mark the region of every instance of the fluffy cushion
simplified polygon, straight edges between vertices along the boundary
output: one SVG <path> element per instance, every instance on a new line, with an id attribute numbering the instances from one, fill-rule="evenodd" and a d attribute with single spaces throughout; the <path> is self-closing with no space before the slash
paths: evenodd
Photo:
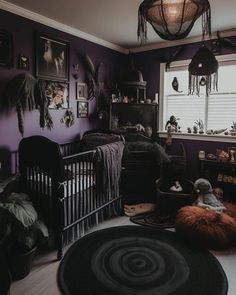
<path id="1" fill-rule="evenodd" d="M 224 213 L 220 214 L 212 210 L 210 210 L 196 206 L 187 206 L 180 209 L 177 215 L 176 220 L 176 231 L 187 241 L 199 246 L 205 247 L 209 249 L 213 249 L 218 250 L 227 248 L 232 246 L 236 244 L 236 220 L 227 214 Z"/>

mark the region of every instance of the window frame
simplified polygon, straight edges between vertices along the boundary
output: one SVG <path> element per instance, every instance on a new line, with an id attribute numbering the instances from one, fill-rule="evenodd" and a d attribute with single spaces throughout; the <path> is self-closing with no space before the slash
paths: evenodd
<path id="1" fill-rule="evenodd" d="M 164 101 L 164 86 L 165 80 L 164 78 L 166 70 L 166 63 L 160 63 L 160 67 L 159 102 L 159 129 L 158 133 L 160 137 L 166 137 L 166 131 L 164 130 L 165 124 L 164 119 L 164 115 L 166 112 L 166 104 Z M 230 135 L 218 135 L 196 134 L 191 134 L 183 132 L 179 133 L 173 133 L 172 137 L 175 138 L 188 139 L 195 140 L 212 141 L 231 142 L 235 142 L 235 137 Z M 236 64 L 236 53 L 232 54 L 215 56 L 219 63 L 219 65 L 223 64 L 228 65 Z M 175 67 L 175 70 L 180 70 L 187 69 L 189 64 L 191 61 L 190 59 L 186 60 L 175 61 L 170 64 L 170 69 Z"/>

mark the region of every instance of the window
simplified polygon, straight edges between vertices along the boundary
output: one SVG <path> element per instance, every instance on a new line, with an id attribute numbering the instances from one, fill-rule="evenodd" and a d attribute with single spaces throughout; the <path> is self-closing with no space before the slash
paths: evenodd
<path id="1" fill-rule="evenodd" d="M 230 130 L 233 121 L 236 121 L 236 55 L 228 55 L 226 56 L 221 56 L 220 58 L 218 74 L 218 92 L 212 92 L 208 98 L 205 96 L 205 87 L 201 86 L 201 92 L 199 97 L 195 95 L 188 95 L 188 65 L 190 61 L 180 62 L 175 62 L 167 72 L 163 65 L 161 68 L 162 79 L 163 99 L 161 106 L 162 116 L 161 118 L 162 122 L 160 122 L 161 130 L 164 131 L 166 123 L 172 114 L 179 119 L 178 122 L 182 132 L 187 132 L 188 127 L 192 129 L 197 120 L 202 120 L 204 125 L 204 131 L 211 130 L 225 129 Z M 178 81 L 178 92 L 173 89 L 172 85 L 173 79 L 176 77 Z"/>

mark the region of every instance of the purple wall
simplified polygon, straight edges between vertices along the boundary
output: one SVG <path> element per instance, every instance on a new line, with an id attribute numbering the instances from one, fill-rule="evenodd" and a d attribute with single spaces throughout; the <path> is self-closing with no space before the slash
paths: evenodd
<path id="1" fill-rule="evenodd" d="M 82 64 L 78 58 L 78 54 L 83 54 L 87 53 L 96 66 L 99 62 L 103 62 L 103 71 L 104 81 L 106 85 L 111 85 L 112 83 L 121 79 L 122 74 L 129 65 L 129 57 L 104 47 L 48 27 L 2 10 L 0 10 L 0 29 L 4 29 L 12 33 L 14 44 L 14 66 L 9 69 L 0 68 L 0 103 L 5 99 L 3 91 L 9 80 L 18 74 L 22 72 L 22 70 L 17 69 L 17 58 L 20 53 L 29 57 L 30 69 L 29 73 L 34 74 L 34 40 L 35 32 L 39 31 L 70 42 L 70 99 L 69 103 L 76 115 L 75 87 L 76 81 L 73 77 L 74 71 L 72 65 L 77 63 L 80 65 L 79 76 L 79 81 L 84 81 L 85 76 Z M 75 123 L 71 128 L 67 128 L 59 122 L 66 110 L 50 110 L 54 124 L 54 128 L 50 131 L 46 129 L 42 130 L 39 126 L 39 111 L 34 111 L 29 113 L 25 113 L 25 137 L 36 134 L 43 135 L 61 143 L 72 140 L 82 134 L 87 130 L 95 128 L 100 124 L 95 117 L 96 111 L 96 100 L 89 101 L 89 109 L 90 117 L 87 119 L 76 119 Z M 170 56 L 180 47 L 169 47 L 171 48 L 155 50 L 134 54 L 134 60 L 136 68 L 141 70 L 145 81 L 147 81 L 147 98 L 154 98 L 156 92 L 159 92 L 159 80 L 160 60 L 166 55 Z M 0 110 L 0 160 L 3 165 L 3 170 L 8 171 L 12 161 L 10 155 L 14 151 L 18 149 L 18 145 L 21 138 L 18 128 L 17 117 L 14 109 L 9 113 L 5 113 Z M 200 141 L 183 140 L 191 169 L 191 176 L 195 179 L 198 165 L 197 160 L 198 150 L 202 149 L 213 153 L 218 148 L 226 148 L 233 144 L 216 143 Z M 184 46 L 177 60 L 190 59 L 197 50 L 201 43 L 197 43 Z M 172 152 L 178 152 L 179 144 L 179 140 L 173 140 Z M 110 97 L 111 89 L 105 89 L 106 97 Z M 223 49 L 222 54 L 232 53 L 232 51 Z M 235 37 L 231 40 L 235 42 Z"/>
<path id="2" fill-rule="evenodd" d="M 159 92 L 160 66 L 160 60 L 162 60 L 164 56 L 170 56 L 178 50 L 179 46 L 177 47 L 173 47 L 156 50 L 146 51 L 148 52 L 136 53 L 134 56 L 135 66 L 142 72 L 144 80 L 147 81 L 147 98 L 154 99 L 156 92 Z M 198 152 L 200 150 L 204 150 L 208 153 L 216 154 L 216 149 L 223 149 L 227 151 L 228 147 L 234 145 L 233 143 L 214 142 L 200 141 L 173 139 L 171 148 L 167 150 L 170 154 L 180 154 L 180 142 L 183 142 L 186 150 L 187 156 L 189 176 L 191 179 L 195 179 L 199 177 Z M 201 45 L 201 43 L 194 43 L 194 44 L 183 45 L 181 52 L 176 60 L 180 60 L 191 59 Z M 234 52 L 224 48 L 222 48 L 221 54 L 225 54 L 236 53 Z M 236 41 L 236 37 L 230 38 L 234 43 Z M 164 144 L 165 139 L 160 139 L 161 143 Z"/>
<path id="3" fill-rule="evenodd" d="M 39 31 L 48 35 L 69 41 L 70 43 L 70 66 L 69 105 L 76 114 L 75 87 L 76 81 L 72 75 L 75 74 L 72 64 L 79 64 L 79 81 L 84 81 L 85 76 L 83 67 L 78 57 L 78 54 L 88 54 L 96 67 L 102 61 L 102 75 L 104 78 L 105 85 L 111 85 L 115 81 L 122 71 L 122 67 L 125 62 L 125 55 L 96 44 L 51 28 L 7 12 L 0 9 L 0 29 L 6 30 L 12 34 L 14 45 L 14 65 L 11 69 L 0 68 L 0 103 L 5 99 L 3 92 L 8 82 L 16 75 L 25 71 L 17 69 L 17 60 L 19 53 L 29 57 L 30 68 L 29 72 L 34 75 L 34 61 L 35 57 L 34 50 L 34 40 L 35 32 Z M 54 128 L 50 131 L 45 128 L 44 130 L 39 127 L 39 111 L 34 111 L 25 113 L 25 128 L 24 137 L 26 137 L 37 134 L 45 136 L 58 142 L 66 142 L 72 140 L 79 135 L 83 135 L 84 131 L 95 128 L 100 125 L 96 118 L 96 99 L 89 102 L 89 118 L 76 118 L 75 124 L 69 128 L 59 122 L 66 110 L 50 110 L 53 120 Z M 9 113 L 5 113 L 0 109 L 0 160 L 3 165 L 3 170 L 9 170 L 9 161 L 6 160 L 7 153 L 17 150 L 21 136 L 18 130 L 17 116 L 15 110 Z M 111 89 L 106 88 L 104 91 L 109 98 Z"/>

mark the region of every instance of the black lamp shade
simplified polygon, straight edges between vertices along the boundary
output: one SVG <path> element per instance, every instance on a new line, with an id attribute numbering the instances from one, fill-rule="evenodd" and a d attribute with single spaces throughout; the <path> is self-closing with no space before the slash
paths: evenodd
<path id="1" fill-rule="evenodd" d="M 205 46 L 203 45 L 196 53 L 192 59 L 192 60 L 189 65 L 189 73 L 193 75 L 200 76 L 210 75 L 217 72 L 218 68 L 218 63 L 215 57 L 211 51 Z"/>
<path id="2" fill-rule="evenodd" d="M 188 68 L 189 72 L 189 94 L 193 94 L 196 93 L 199 97 L 200 93 L 200 87 L 205 86 L 206 88 L 206 96 L 208 97 L 213 88 L 216 92 L 218 88 L 218 62 L 212 52 L 205 46 L 205 45 L 201 46 L 193 57 L 190 63 Z"/>

